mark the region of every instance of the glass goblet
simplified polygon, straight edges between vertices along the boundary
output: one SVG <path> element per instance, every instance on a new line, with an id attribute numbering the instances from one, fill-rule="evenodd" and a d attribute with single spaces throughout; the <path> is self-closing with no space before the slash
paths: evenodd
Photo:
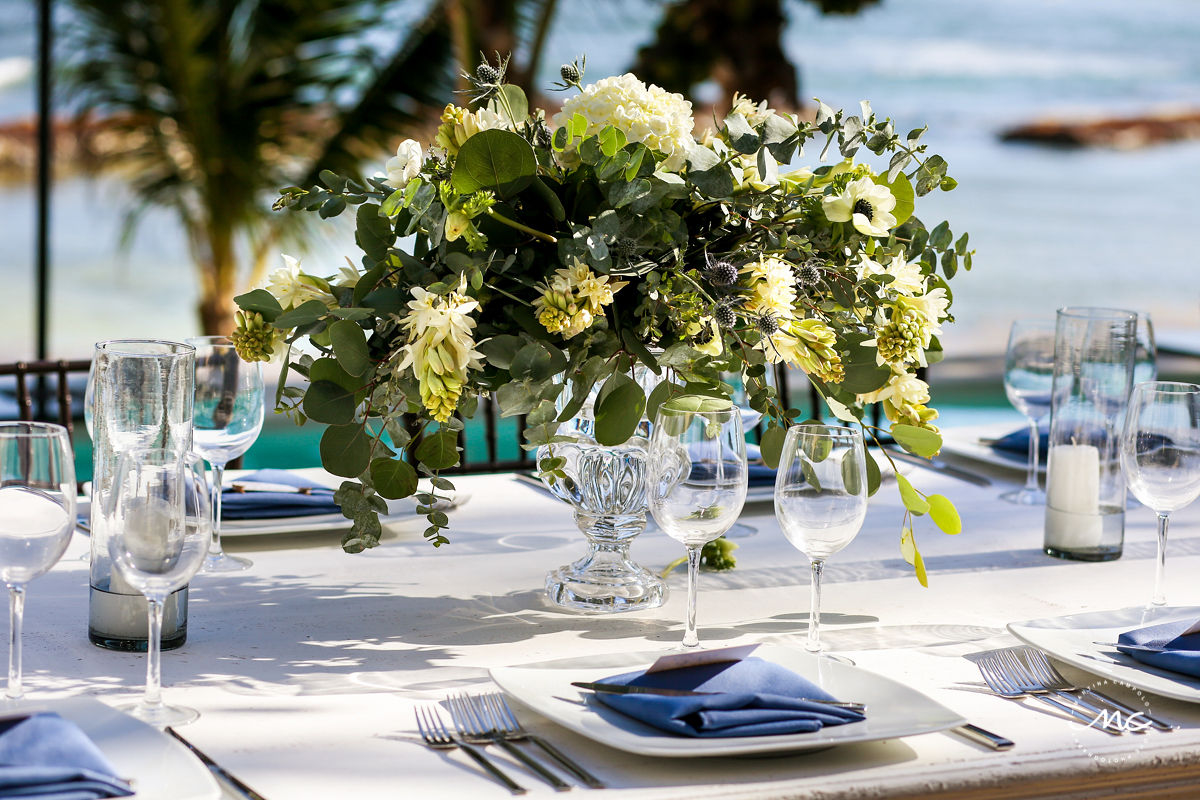
<path id="1" fill-rule="evenodd" d="M 821 581 L 825 560 L 846 547 L 857 535 L 864 521 L 867 507 L 868 485 L 863 441 L 859 430 L 847 427 L 806 424 L 794 426 L 787 431 L 776 478 L 775 505 L 776 517 L 785 536 L 791 544 L 809 558 L 811 571 L 811 612 L 806 647 L 810 652 L 820 652 L 825 648 L 820 639 Z"/>
<path id="2" fill-rule="evenodd" d="M 190 722 L 200 715 L 194 709 L 164 705 L 161 698 L 161 652 L 160 643 L 164 602 L 171 593 L 183 587 L 199 570 L 208 551 L 211 522 L 210 496 L 202 458 L 192 452 L 182 453 L 167 449 L 134 449 L 121 455 L 106 513 L 106 524 L 111 532 L 108 546 L 115 570 L 126 583 L 146 596 L 149 624 L 146 689 L 141 703 L 122 709 L 158 728 Z"/>
<path id="3" fill-rule="evenodd" d="M 700 556 L 703 545 L 720 537 L 734 524 L 742 510 L 747 492 L 747 463 L 741 411 L 728 401 L 712 398 L 685 396 L 667 401 L 659 408 L 650 440 L 648 459 L 650 489 L 649 508 L 656 522 L 669 536 L 685 545 L 688 559 L 688 594 L 686 624 L 682 647 L 693 648 L 699 645 L 696 627 L 696 597 Z"/>
<path id="4" fill-rule="evenodd" d="M 1023 488 L 1000 495 L 1003 500 L 1021 505 L 1040 505 L 1045 503 L 1045 494 L 1039 485 L 1038 477 L 1040 433 L 1038 424 L 1050 411 L 1053 376 L 1056 324 L 1055 320 L 1017 320 L 1012 323 L 1006 353 L 1004 377 L 1005 390 L 1010 403 L 1028 419 L 1030 440 L 1026 483 Z"/>
<path id="5" fill-rule="evenodd" d="M 0 577 L 9 589 L 10 609 L 10 653 L 6 696 L 11 702 L 23 698 L 22 633 L 25 593 L 28 582 L 48 571 L 62 556 L 69 543 L 76 521 L 76 488 L 72 449 L 66 429 L 56 424 L 33 422 L 2 422 L 0 426 Z"/>
<path id="6" fill-rule="evenodd" d="M 1157 558 L 1151 606 L 1165 605 L 1164 580 L 1167 530 L 1170 513 L 1189 505 L 1200 495 L 1200 385 L 1169 382 L 1145 382 L 1137 385 L 1132 392 L 1120 443 L 1121 466 L 1128 488 L 1141 503 L 1157 513 Z"/>
<path id="7" fill-rule="evenodd" d="M 212 470 L 213 517 L 212 538 L 202 572 L 213 573 L 245 570 L 251 565 L 251 560 L 226 554 L 221 545 L 221 497 L 224 470 L 228 462 L 244 454 L 259 436 L 264 420 L 264 383 L 260 363 L 244 363 L 238 356 L 231 340 L 221 335 L 187 339 L 196 349 L 193 449 L 210 463 Z"/>

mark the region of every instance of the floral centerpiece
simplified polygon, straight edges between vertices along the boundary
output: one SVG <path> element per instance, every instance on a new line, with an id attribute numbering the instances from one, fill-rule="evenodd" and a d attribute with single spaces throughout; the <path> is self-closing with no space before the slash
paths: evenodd
<path id="1" fill-rule="evenodd" d="M 595 387 L 595 438 L 602 444 L 621 444 L 666 399 L 678 393 L 728 397 L 722 371 L 745 375 L 750 405 L 768 420 L 760 445 L 765 463 L 777 462 L 785 427 L 801 420 L 800 410 L 782 407 L 764 376 L 768 366 L 781 361 L 804 372 L 838 418 L 881 434 L 864 422 L 864 407 L 881 402 L 897 444 L 926 457 L 941 447 L 928 389 L 915 370 L 941 358 L 940 327 L 951 318 L 948 279 L 972 262 L 965 235 L 955 241 L 945 221 L 930 230 L 913 215 L 915 197 L 955 186 L 943 158 L 927 153 L 920 128 L 902 136 L 864 102 L 857 116 L 820 105 L 812 123 L 738 96 L 728 116 L 698 135 L 690 102 L 628 74 L 583 85 L 579 64 L 564 65 L 560 89 L 575 92 L 553 116 L 530 107 L 521 89 L 505 83 L 503 61 L 467 75 L 474 90 L 471 107 L 446 106 L 432 146 L 405 140 L 381 174 L 359 183 L 326 171 L 318 186 L 285 188 L 275 207 L 310 210 L 327 219 L 354 207 L 360 262 L 322 278 L 289 259 L 266 287 L 242 295 L 234 339 L 243 358 L 283 360 L 278 407 L 298 420 L 325 424 L 319 451 L 327 471 L 348 478 L 335 497 L 354 525 L 341 544 L 349 552 L 377 545 L 384 500 L 417 494 L 433 545 L 445 544 L 446 516 L 435 507 L 438 493 L 453 487 L 440 473 L 458 465 L 461 432 L 482 398 L 495 397 L 504 416 L 525 415 L 525 448 L 555 443 L 559 424 L 576 414 Z M 947 532 L 958 533 L 958 517 L 947 499 L 923 494 L 900 478 L 906 508 L 901 547 L 924 581 L 910 516 L 927 513 Z M 823 162 L 833 150 L 841 159 L 816 168 L 781 169 L 816 143 Z M 667 377 L 648 396 L 631 374 L 638 364 Z M 549 480 L 562 473 L 552 447 L 538 465 Z M 293 355 L 291 344 L 308 337 L 318 354 Z M 285 386 L 287 369 L 304 375 L 307 386 Z M 433 492 L 418 492 L 418 476 L 432 477 Z M 881 166 L 855 159 L 866 150 Z"/>

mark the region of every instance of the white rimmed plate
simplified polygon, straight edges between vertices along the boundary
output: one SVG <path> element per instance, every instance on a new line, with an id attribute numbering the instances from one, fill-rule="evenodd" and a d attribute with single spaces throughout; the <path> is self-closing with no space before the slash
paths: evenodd
<path id="1" fill-rule="evenodd" d="M 162 732 L 95 699 L 81 697 L 46 701 L 30 700 L 5 710 L 29 712 L 52 711 L 76 724 L 96 745 L 113 766 L 119 776 L 130 781 L 136 793 L 133 800 L 216 800 L 222 796 L 220 788 L 208 769 L 182 745 Z"/>
<path id="2" fill-rule="evenodd" d="M 809 679 L 839 699 L 867 703 L 867 720 L 801 734 L 704 739 L 671 735 L 641 723 L 591 699 L 591 693 L 571 686 L 572 681 L 594 681 L 652 664 L 664 651 L 581 657 L 490 669 L 491 678 L 508 694 L 558 724 L 606 746 L 640 755 L 675 757 L 729 756 L 804 750 L 930 733 L 966 724 L 961 716 L 912 688 L 872 672 L 795 649 L 774 645 L 761 645 L 753 655 L 786 667 Z"/>
<path id="3" fill-rule="evenodd" d="M 1113 643 L 1121 633 L 1136 628 L 1183 619 L 1194 621 L 1200 618 L 1200 607 L 1168 607 L 1153 609 L 1138 607 L 1111 611 L 1091 612 L 1052 618 L 1038 619 L 1007 624 L 1008 630 L 1020 640 L 1041 650 L 1058 660 L 1088 672 L 1158 695 L 1187 702 L 1200 703 L 1200 679 L 1149 666 L 1119 652 L 1114 647 L 1096 642 Z"/>

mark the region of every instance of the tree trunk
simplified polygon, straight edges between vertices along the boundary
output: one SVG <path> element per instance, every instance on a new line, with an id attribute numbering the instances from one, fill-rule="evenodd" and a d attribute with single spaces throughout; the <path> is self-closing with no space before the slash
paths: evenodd
<path id="1" fill-rule="evenodd" d="M 198 310 L 203 335 L 228 335 L 234 330 L 236 259 L 232 232 L 222 226 L 211 224 L 201 235 L 207 252 L 197 261 L 201 274 L 201 295 Z"/>

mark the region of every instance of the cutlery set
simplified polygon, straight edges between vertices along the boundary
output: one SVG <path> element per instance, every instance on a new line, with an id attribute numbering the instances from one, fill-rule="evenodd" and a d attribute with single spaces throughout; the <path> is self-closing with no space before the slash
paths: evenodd
<path id="1" fill-rule="evenodd" d="M 447 727 L 436 704 L 417 707 L 415 714 L 419 732 L 426 745 L 433 749 L 444 750 L 461 749 L 514 794 L 523 794 L 528 791 L 487 757 L 482 748 L 494 743 L 558 791 L 565 791 L 574 787 L 514 743 L 528 743 L 534 745 L 560 769 L 590 788 L 603 789 L 605 784 L 557 748 L 522 727 L 503 696 L 498 693 L 476 695 L 459 694 L 450 696 L 445 704 L 451 716 L 453 732 Z"/>
<path id="2" fill-rule="evenodd" d="M 1163 731 L 1173 731 L 1179 727 L 1154 716 L 1144 709 L 1135 709 L 1093 689 L 1073 684 L 1060 674 L 1041 651 L 1031 647 L 1023 646 L 982 652 L 976 663 L 985 683 L 994 694 L 1011 699 L 1033 698 L 1062 712 L 1086 725 L 1116 736 L 1131 732 L 1142 733 L 1148 726 Z M 1138 724 L 1130 724 L 1137 718 Z"/>

